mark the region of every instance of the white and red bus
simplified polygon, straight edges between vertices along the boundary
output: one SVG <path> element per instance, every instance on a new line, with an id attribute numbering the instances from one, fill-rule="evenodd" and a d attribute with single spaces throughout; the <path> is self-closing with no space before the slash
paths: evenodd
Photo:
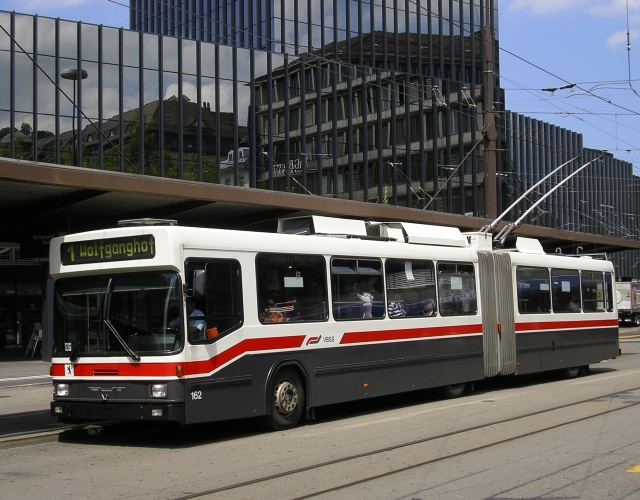
<path id="1" fill-rule="evenodd" d="M 125 221 L 116 228 L 69 235 L 51 240 L 50 261 L 53 291 L 49 298 L 54 394 L 51 413 L 66 421 L 118 419 L 172 421 L 182 424 L 261 416 L 275 429 L 294 427 L 303 417 L 312 418 L 314 407 L 439 386 L 450 396 L 460 395 L 467 384 L 489 377 L 559 369 L 574 377 L 590 365 L 619 355 L 617 310 L 613 297 L 614 269 L 610 261 L 545 254 L 537 240 L 519 238 L 514 250 L 493 250 L 490 234 L 462 233 L 457 229 L 406 223 L 377 223 L 314 216 L 280 220 L 277 234 L 187 227 L 156 220 Z"/>

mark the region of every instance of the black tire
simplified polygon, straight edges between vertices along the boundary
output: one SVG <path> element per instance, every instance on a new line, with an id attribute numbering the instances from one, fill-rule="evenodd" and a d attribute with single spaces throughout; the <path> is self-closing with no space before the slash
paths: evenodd
<path id="1" fill-rule="evenodd" d="M 562 377 L 566 379 L 572 379 L 578 377 L 579 374 L 580 376 L 581 367 L 578 366 L 562 369 L 561 372 Z"/>
<path id="2" fill-rule="evenodd" d="M 267 401 L 268 405 L 267 409 L 266 422 L 269 428 L 276 431 L 285 430 L 295 427 L 302 417 L 305 406 L 305 388 L 301 378 L 296 370 L 289 368 L 285 368 L 278 371 L 269 384 L 267 395 Z"/>
<path id="3" fill-rule="evenodd" d="M 440 392 L 444 398 L 448 399 L 452 399 L 456 398 L 461 397 L 464 392 L 466 385 L 465 383 L 460 383 L 458 384 L 453 384 L 444 386 L 440 388 Z"/>

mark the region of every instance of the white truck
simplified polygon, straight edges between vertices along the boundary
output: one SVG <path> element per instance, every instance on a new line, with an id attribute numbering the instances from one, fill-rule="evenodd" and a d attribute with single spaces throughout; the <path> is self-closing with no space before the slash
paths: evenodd
<path id="1" fill-rule="evenodd" d="M 640 326 L 640 282 L 616 282 L 616 296 L 619 320 L 620 325 L 629 324 L 636 326 Z"/>

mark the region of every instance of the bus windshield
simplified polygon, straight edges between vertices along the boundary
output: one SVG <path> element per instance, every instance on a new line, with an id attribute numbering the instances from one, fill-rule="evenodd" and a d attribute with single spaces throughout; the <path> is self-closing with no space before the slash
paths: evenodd
<path id="1" fill-rule="evenodd" d="M 64 356 L 73 360 L 83 356 L 99 355 L 128 356 L 138 360 L 141 355 L 154 355 L 172 353 L 181 349 L 183 343 L 180 283 L 178 274 L 157 272 L 61 279 L 55 283 L 53 306 L 53 356 Z"/>

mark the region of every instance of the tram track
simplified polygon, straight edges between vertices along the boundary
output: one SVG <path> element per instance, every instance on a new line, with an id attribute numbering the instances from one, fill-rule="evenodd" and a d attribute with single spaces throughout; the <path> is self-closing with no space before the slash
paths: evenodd
<path id="1" fill-rule="evenodd" d="M 534 411 L 520 415 L 450 431 L 325 461 L 235 483 L 175 497 L 175 500 L 184 500 L 209 496 L 232 494 L 244 497 L 254 496 L 270 482 L 287 482 L 305 486 L 312 491 L 294 491 L 289 488 L 292 500 L 300 500 L 333 494 L 349 488 L 407 471 L 542 433 L 548 431 L 633 407 L 640 402 L 640 386 L 548 408 Z M 345 464 L 354 463 L 359 461 L 365 462 L 365 466 L 348 468 L 349 474 L 345 473 Z M 407 460 L 406 455 L 417 455 L 425 457 L 421 460 Z M 321 476 L 325 481 L 314 481 L 313 476 Z M 361 471 L 359 476 L 353 477 L 353 470 Z M 412 454 L 405 453 L 409 449 L 414 449 Z M 327 480 L 334 483 L 327 485 Z M 389 469 L 389 464 L 395 465 Z"/>

